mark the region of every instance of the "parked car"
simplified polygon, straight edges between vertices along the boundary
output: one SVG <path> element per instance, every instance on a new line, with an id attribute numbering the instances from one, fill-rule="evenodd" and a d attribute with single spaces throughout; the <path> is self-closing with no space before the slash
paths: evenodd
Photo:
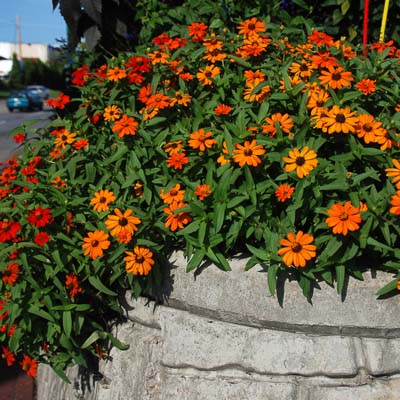
<path id="1" fill-rule="evenodd" d="M 15 111 L 13 110 L 18 109 L 22 111 L 26 111 L 36 109 L 43 110 L 43 101 L 41 97 L 36 93 L 32 91 L 24 90 L 19 90 L 17 91 L 12 91 L 7 101 L 7 107 L 10 112 Z"/>
<path id="2" fill-rule="evenodd" d="M 25 87 L 25 89 L 31 92 L 37 93 L 42 99 L 43 100 L 47 100 L 50 96 L 50 89 L 42 85 L 30 85 Z"/>

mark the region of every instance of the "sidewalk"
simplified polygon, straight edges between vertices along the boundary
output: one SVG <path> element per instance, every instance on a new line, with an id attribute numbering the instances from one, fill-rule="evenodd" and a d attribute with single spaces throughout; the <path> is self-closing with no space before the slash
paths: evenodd
<path id="1" fill-rule="evenodd" d="M 4 99 L 0 99 L 0 112 L 3 112 L 7 110 L 6 104 L 6 100 Z"/>

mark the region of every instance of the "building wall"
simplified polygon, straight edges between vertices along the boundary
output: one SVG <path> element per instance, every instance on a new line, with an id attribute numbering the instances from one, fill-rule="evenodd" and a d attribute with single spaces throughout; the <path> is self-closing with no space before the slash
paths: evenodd
<path id="1" fill-rule="evenodd" d="M 45 400 L 254 400 L 398 400 L 400 396 L 400 330 L 398 322 L 400 303 L 397 296 L 378 301 L 375 294 L 378 289 L 393 279 L 392 273 L 365 273 L 363 282 L 349 278 L 346 294 L 339 296 L 335 289 L 321 283 L 321 290 L 316 289 L 311 303 L 304 298 L 296 282 L 285 282 L 284 288 L 279 286 L 277 297 L 268 293 L 266 271 L 259 266 L 244 272 L 245 260 L 231 260 L 232 272 L 224 272 L 213 266 L 206 267 L 196 277 L 185 272 L 186 262 L 180 253 L 170 260 L 173 265 L 163 293 L 166 298 L 162 306 L 144 298 L 134 301 L 127 297 L 127 322 L 117 327 L 114 333 L 119 340 L 131 346 L 126 352 L 112 348 L 109 361 L 100 361 L 100 374 L 90 376 L 75 368 L 68 371 L 72 384 L 66 385 L 46 366 L 41 365 L 38 380 L 38 399 Z"/>
<path id="2" fill-rule="evenodd" d="M 47 62 L 49 59 L 49 45 L 45 44 L 37 43 L 23 43 L 19 47 L 17 43 L 7 42 L 0 42 L 0 56 L 1 56 L 7 59 L 12 59 L 14 53 L 17 54 L 19 59 L 25 59 L 30 58 L 39 59 L 43 62 Z"/>

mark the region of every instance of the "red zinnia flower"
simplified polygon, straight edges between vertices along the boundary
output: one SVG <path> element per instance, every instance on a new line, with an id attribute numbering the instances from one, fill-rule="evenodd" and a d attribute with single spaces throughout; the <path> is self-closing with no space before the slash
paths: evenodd
<path id="1" fill-rule="evenodd" d="M 73 273 L 73 272 L 66 276 L 65 286 L 69 292 L 71 298 L 74 298 L 77 294 L 82 292 L 82 288 L 79 285 L 78 279 L 75 273 Z"/>
<path id="2" fill-rule="evenodd" d="M 10 262 L 3 272 L 3 274 L 2 279 L 5 284 L 11 286 L 17 281 L 19 272 L 20 272 L 19 268 L 19 264 L 15 262 Z"/>
<path id="3" fill-rule="evenodd" d="M 23 133 L 18 133 L 13 136 L 13 139 L 16 144 L 17 143 L 23 143 L 25 141 L 26 137 L 27 136 Z"/>
<path id="4" fill-rule="evenodd" d="M 167 160 L 167 165 L 168 167 L 172 167 L 175 169 L 182 169 L 184 164 L 188 164 L 189 163 L 189 159 L 186 157 L 185 153 L 173 153 L 175 154 L 171 154 L 169 158 Z"/>
<path id="5" fill-rule="evenodd" d="M 0 221 L 0 242 L 4 243 L 5 242 L 12 239 L 15 239 L 18 233 L 21 229 L 22 228 L 19 222 L 7 221 L 2 220 L 4 221 Z"/>
<path id="6" fill-rule="evenodd" d="M 34 241 L 37 245 L 42 246 L 43 246 L 50 240 L 50 236 L 45 232 L 40 232 L 35 236 Z"/>
<path id="7" fill-rule="evenodd" d="M 7 366 L 9 366 L 13 365 L 16 360 L 14 354 L 11 352 L 10 352 L 8 348 L 4 346 L 2 346 L 2 352 L 3 350 L 2 358 L 6 360 Z"/>
<path id="8" fill-rule="evenodd" d="M 35 226 L 39 228 L 45 226 L 52 221 L 51 212 L 52 211 L 48 208 L 44 209 L 40 206 L 35 209 L 28 212 L 29 216 L 28 214 L 27 220 L 30 224 Z"/>
<path id="9" fill-rule="evenodd" d="M 214 108 L 214 111 L 216 115 L 226 115 L 230 113 L 232 109 L 230 106 L 224 104 L 220 104 Z"/>
<path id="10" fill-rule="evenodd" d="M 27 355 L 24 355 L 23 361 L 19 364 L 21 364 L 22 368 L 27 374 L 29 376 L 34 377 L 32 378 L 36 377 L 37 373 L 38 364 L 37 360 L 36 360 L 32 358 Z"/>

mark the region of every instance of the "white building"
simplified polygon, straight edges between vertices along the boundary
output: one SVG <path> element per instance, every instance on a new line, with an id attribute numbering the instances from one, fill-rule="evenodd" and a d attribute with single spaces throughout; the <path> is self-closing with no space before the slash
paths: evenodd
<path id="1" fill-rule="evenodd" d="M 21 44 L 10 42 L 0 42 L 0 78 L 5 78 L 9 73 L 11 71 L 13 54 L 16 54 L 18 59 L 23 62 L 23 60 L 28 59 L 34 59 L 39 60 L 45 63 L 49 61 L 51 55 L 54 51 L 53 47 L 47 44 L 37 43 L 19 43 Z"/>

